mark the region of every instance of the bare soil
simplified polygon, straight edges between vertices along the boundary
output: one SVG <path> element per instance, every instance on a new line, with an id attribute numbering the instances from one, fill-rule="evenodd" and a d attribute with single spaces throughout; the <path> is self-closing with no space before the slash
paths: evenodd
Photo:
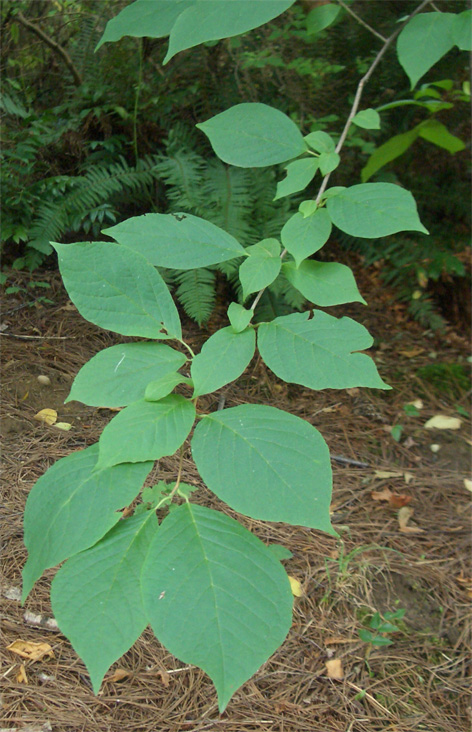
<path id="1" fill-rule="evenodd" d="M 469 686 L 470 660 L 469 610 L 472 591 L 470 512 L 472 495 L 463 481 L 470 477 L 470 420 L 456 409 L 470 411 L 470 394 L 454 385 L 446 391 L 416 376 L 419 368 L 432 363 L 466 363 L 470 348 L 467 339 L 452 328 L 440 334 L 425 332 L 411 320 L 374 273 L 359 270 L 360 287 L 370 304 L 369 310 L 357 305 L 334 310 L 336 314 L 348 314 L 366 325 L 377 340 L 373 353 L 383 378 L 394 387 L 392 391 L 360 390 L 315 392 L 280 382 L 256 357 L 241 380 L 223 390 L 227 407 L 249 401 L 276 406 L 306 419 L 322 432 L 334 457 L 334 469 L 333 522 L 341 537 L 340 541 L 310 529 L 241 519 L 262 541 L 282 544 L 294 552 L 285 569 L 302 583 L 303 596 L 295 599 L 293 624 L 286 642 L 249 682 L 238 691 L 222 715 L 218 714 L 215 690 L 203 671 L 180 663 L 159 644 L 149 629 L 112 669 L 98 696 L 92 694 L 86 670 L 65 637 L 43 625 L 50 616 L 49 587 L 55 570 L 45 572 L 22 609 L 18 598 L 25 555 L 22 539 L 22 514 L 27 495 L 37 478 L 57 459 L 95 442 L 114 412 L 65 401 L 76 372 L 98 350 L 124 340 L 85 322 L 69 302 L 57 275 L 34 273 L 51 282 L 54 305 L 26 307 L 19 296 L 5 298 L 1 330 L 3 385 L 1 436 L 3 445 L 1 619 L 1 705 L 4 729 L 63 732 L 201 732 L 246 732 L 462 732 L 470 728 Z M 357 635 L 376 610 L 382 613 L 403 608 L 406 612 L 390 647 L 369 646 Z M 6 647 L 16 639 L 50 643 L 55 657 L 26 663 Z M 384 489 L 411 499 L 413 513 L 407 526 L 421 531 L 400 531 L 397 509 L 371 495 Z M 424 429 L 425 422 L 436 413 L 462 418 L 462 426 L 456 431 Z M 72 424 L 68 433 L 36 421 L 33 416 L 43 408 L 57 409 L 59 421 Z M 202 486 L 194 500 L 235 515 Z M 208 334 L 186 322 L 186 337 L 195 349 Z M 166 457 L 158 466 L 159 477 L 171 479 L 176 473 L 176 460 Z M 187 451 L 183 479 L 198 485 L 200 479 Z M 340 659 L 344 676 L 339 681 L 328 676 L 326 661 Z M 406 416 L 403 405 L 419 398 L 424 402 L 419 417 Z M 203 398 L 203 409 L 215 410 L 220 394 Z M 224 320 L 222 307 L 207 329 L 212 333 Z M 399 443 L 388 430 L 399 423 L 404 427 Z M 50 385 L 40 385 L 38 375 L 49 376 Z M 118 668 L 126 672 L 120 682 L 113 675 Z"/>

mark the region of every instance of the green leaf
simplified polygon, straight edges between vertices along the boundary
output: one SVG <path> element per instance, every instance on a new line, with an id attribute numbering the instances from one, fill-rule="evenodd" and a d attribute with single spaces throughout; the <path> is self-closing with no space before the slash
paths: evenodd
<path id="1" fill-rule="evenodd" d="M 472 26 L 472 10 L 467 10 L 455 16 L 452 25 L 452 35 L 454 42 L 458 47 L 459 49 L 467 51 L 472 51 L 472 34 L 471 30 Z"/>
<path id="2" fill-rule="evenodd" d="M 318 207 L 318 203 L 314 200 L 307 200 L 300 203 L 299 208 L 299 212 L 306 218 L 312 215 L 316 211 Z"/>
<path id="3" fill-rule="evenodd" d="M 59 267 L 65 286 L 72 301 L 84 318 L 101 327 L 121 334 L 154 338 L 158 337 L 164 327 L 170 335 L 180 339 L 182 335 L 180 321 L 177 310 L 168 289 L 159 273 L 142 255 L 115 243 L 88 242 L 65 245 L 51 242 L 58 253 Z"/>
<path id="4" fill-rule="evenodd" d="M 71 391 L 65 402 L 76 400 L 92 406 L 118 407 L 124 406 L 143 398 L 147 384 L 152 380 L 158 379 L 182 367 L 187 359 L 183 354 L 166 345 L 155 343 L 128 343 L 110 347 L 99 352 L 82 367 L 74 380 Z"/>
<path id="5" fill-rule="evenodd" d="M 436 119 L 429 119 L 420 125 L 419 135 L 424 139 L 442 148 L 446 149 L 449 153 L 454 154 L 464 149 L 465 149 L 465 143 L 459 138 L 449 132 L 445 125 L 440 122 Z"/>
<path id="6" fill-rule="evenodd" d="M 339 195 L 342 191 L 346 190 L 346 186 L 333 186 L 335 187 L 328 188 L 323 194 L 323 200 L 326 200 L 332 197 Z"/>
<path id="7" fill-rule="evenodd" d="M 255 673 L 284 640 L 291 626 L 293 599 L 285 570 L 264 544 L 236 521 L 216 511 L 189 503 L 180 506 L 164 519 L 152 543 L 143 569 L 141 582 L 144 605 L 152 628 L 160 642 L 182 662 L 200 667 L 211 677 L 217 689 L 220 713 L 224 710 L 231 697 L 242 684 Z"/>
<path id="8" fill-rule="evenodd" d="M 258 332 L 258 347 L 263 360 L 276 375 L 285 381 L 299 384 L 317 390 L 328 388 L 340 389 L 361 386 L 386 389 L 390 388 L 380 377 L 373 361 L 369 356 L 355 352 L 369 348 L 373 343 L 373 339 L 364 327 L 350 318 L 344 317 L 339 319 L 316 310 L 312 319 L 308 320 L 308 313 L 298 313 L 277 318 L 270 323 L 260 324 Z"/>
<path id="9" fill-rule="evenodd" d="M 361 180 L 364 182 L 368 181 L 376 172 L 390 162 L 402 155 L 414 142 L 417 138 L 419 133 L 419 126 L 417 126 L 409 131 L 395 136 L 391 138 L 385 143 L 375 150 L 369 158 L 361 173 Z"/>
<path id="10" fill-rule="evenodd" d="M 277 183 L 277 192 L 274 201 L 306 188 L 317 172 L 319 165 L 318 159 L 314 157 L 310 157 L 294 161 L 286 166 L 286 178 Z"/>
<path id="11" fill-rule="evenodd" d="M 163 214 L 151 213 L 129 219 L 102 231 L 120 243 L 140 253 L 153 265 L 174 269 L 193 269 L 223 262 L 244 255 L 244 249 L 235 238 L 217 226 L 202 218 L 187 213 Z"/>
<path id="12" fill-rule="evenodd" d="M 367 108 L 359 112 L 353 117 L 352 122 L 359 127 L 366 129 L 380 129 L 381 123 L 380 116 L 377 111 L 371 108 Z"/>
<path id="13" fill-rule="evenodd" d="M 265 23 L 281 14 L 291 6 L 295 0 L 265 0 L 261 3 L 256 3 L 252 0 L 239 0 L 235 3 L 224 0 L 200 0 L 194 3 L 179 16 L 171 30 L 168 52 L 164 60 L 164 64 L 179 52 L 205 42 L 231 37 L 244 33 Z"/>
<path id="14" fill-rule="evenodd" d="M 403 431 L 403 425 L 393 425 L 391 429 L 390 433 L 394 441 L 399 442 L 401 438 Z"/>
<path id="15" fill-rule="evenodd" d="M 255 245 L 247 247 L 245 251 L 248 256 L 241 265 L 239 269 L 239 276 L 243 289 L 243 298 L 244 300 L 252 293 L 259 291 L 273 282 L 277 277 L 281 269 L 280 248 L 280 243 L 277 239 L 269 238 L 261 241 Z"/>
<path id="16" fill-rule="evenodd" d="M 289 559 L 293 557 L 293 553 L 285 547 L 279 544 L 269 544 L 267 548 L 269 549 L 278 561 L 281 561 Z"/>
<path id="17" fill-rule="evenodd" d="M 307 30 L 308 34 L 317 34 L 331 25 L 338 16 L 341 10 L 340 6 L 333 4 L 324 4 L 311 10 L 307 16 L 306 21 Z"/>
<path id="18" fill-rule="evenodd" d="M 98 444 L 58 460 L 35 484 L 29 494 L 24 514 L 24 542 L 29 554 L 23 573 L 23 602 L 29 593 L 34 583 L 46 569 L 57 565 L 65 559 L 91 546 L 119 521 L 121 515 L 118 511 L 129 504 L 135 498 L 152 467 L 152 463 L 126 464 L 102 470 L 95 470 L 98 456 Z"/>
<path id="19" fill-rule="evenodd" d="M 325 307 L 352 302 L 359 302 L 366 304 L 359 292 L 351 269 L 345 265 L 336 263 L 305 260 L 298 267 L 292 262 L 284 263 L 283 268 L 284 274 L 292 285 L 309 301 L 320 307 Z"/>
<path id="20" fill-rule="evenodd" d="M 320 171 L 323 176 L 328 174 L 334 171 L 338 166 L 340 162 L 340 157 L 338 153 L 334 152 L 326 152 L 320 153 L 319 158 L 319 163 Z"/>
<path id="21" fill-rule="evenodd" d="M 137 0 L 125 8 L 107 23 L 105 31 L 96 48 L 97 51 L 104 43 L 117 41 L 125 36 L 158 38 L 168 36 L 179 15 L 185 10 L 195 4 L 195 0 L 156 0 Z"/>
<path id="22" fill-rule="evenodd" d="M 184 383 L 192 385 L 192 380 L 179 373 L 171 372 L 147 384 L 144 395 L 144 399 L 147 401 L 159 401 L 172 392 L 177 385 Z"/>
<path id="23" fill-rule="evenodd" d="M 417 15 L 404 27 L 398 37 L 397 44 L 397 55 L 401 65 L 410 79 L 412 88 L 427 71 L 452 48 L 455 42 L 453 36 L 453 24 L 456 17 L 453 13 L 432 12 Z"/>
<path id="24" fill-rule="evenodd" d="M 244 405 L 211 413 L 201 419 L 195 430 L 192 440 L 192 453 L 199 472 L 208 488 L 235 510 L 256 519 L 292 523 L 319 529 L 334 534 L 330 521 L 329 510 L 331 494 L 331 468 L 328 448 L 321 434 L 305 420 L 272 407 L 255 405 Z"/>
<path id="25" fill-rule="evenodd" d="M 125 462 L 137 463 L 149 460 L 157 460 L 164 456 L 173 455 L 186 439 L 195 420 L 195 407 L 193 403 L 181 396 L 172 394 L 157 402 L 137 401 L 124 409 L 104 428 L 99 443 L 99 455 L 98 466 L 102 468 Z"/>
<path id="26" fill-rule="evenodd" d="M 252 327 L 236 334 L 231 326 L 219 330 L 208 339 L 203 346 L 201 352 L 193 359 L 191 367 L 191 375 L 194 385 L 194 397 L 213 392 L 238 378 L 245 370 L 254 354 L 255 348 L 255 332 Z"/>
<path id="27" fill-rule="evenodd" d="M 246 329 L 251 321 L 254 311 L 245 309 L 242 305 L 233 302 L 229 305 L 227 313 L 232 327 L 235 332 L 238 333 Z"/>
<path id="28" fill-rule="evenodd" d="M 314 150 L 319 153 L 329 153 L 335 151 L 335 144 L 333 140 L 328 133 L 321 131 L 314 131 L 316 132 L 309 133 L 304 139 L 307 144 Z"/>
<path id="29" fill-rule="evenodd" d="M 283 113 L 276 109 L 261 103 L 243 103 L 232 107 L 202 123 L 195 125 L 207 135 L 217 156 L 226 163 L 241 167 L 262 167 L 284 162 L 298 156 L 307 149 L 299 129 L 292 120 Z"/>
<path id="30" fill-rule="evenodd" d="M 368 183 L 352 186 L 327 201 L 327 209 L 333 223 L 341 230 L 354 237 L 371 238 L 383 237 L 400 231 L 411 230 L 429 234 L 419 219 L 415 201 L 411 193 L 397 185 L 386 183 Z"/>
<path id="31" fill-rule="evenodd" d="M 140 591 L 140 571 L 145 561 L 150 544 L 158 529 L 157 519 L 154 512 L 148 511 L 121 521 L 96 545 L 68 560 L 54 578 L 51 588 L 51 600 L 53 612 L 61 631 L 70 641 L 74 649 L 85 663 L 90 675 L 94 692 L 98 693 L 103 677 L 110 666 L 128 651 L 144 630 L 148 623 Z"/>
<path id="32" fill-rule="evenodd" d="M 284 226 L 281 232 L 281 236 L 282 244 L 294 258 L 297 266 L 307 257 L 315 253 L 327 242 L 331 233 L 332 226 L 330 218 L 325 208 L 319 208 L 311 216 L 305 217 L 300 213 L 293 215 Z"/>

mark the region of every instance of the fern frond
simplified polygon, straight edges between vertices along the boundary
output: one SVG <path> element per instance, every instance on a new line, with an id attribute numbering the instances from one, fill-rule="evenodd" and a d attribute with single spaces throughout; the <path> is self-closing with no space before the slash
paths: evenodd
<path id="1" fill-rule="evenodd" d="M 216 277 L 215 272 L 205 268 L 200 268 L 193 270 L 188 270 L 175 273 L 175 281 L 177 288 L 175 293 L 177 298 L 182 305 L 186 313 L 201 326 L 207 322 L 214 308 L 216 295 L 215 286 Z"/>

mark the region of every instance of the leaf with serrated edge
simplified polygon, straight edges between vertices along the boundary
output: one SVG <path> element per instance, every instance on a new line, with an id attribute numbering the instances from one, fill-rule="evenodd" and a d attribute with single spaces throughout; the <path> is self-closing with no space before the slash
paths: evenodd
<path id="1" fill-rule="evenodd" d="M 147 511 L 119 522 L 102 540 L 89 549 L 68 560 L 54 577 L 51 589 L 51 600 L 53 612 L 61 631 L 70 641 L 74 649 L 83 660 L 90 674 L 94 692 L 98 693 L 103 677 L 110 666 L 128 651 L 146 627 L 148 620 L 143 606 L 140 588 L 140 570 L 146 558 L 151 541 L 158 530 L 157 518 L 153 511 Z"/>
<path id="2" fill-rule="evenodd" d="M 219 330 L 208 339 L 203 346 L 201 352 L 193 359 L 191 367 L 191 375 L 194 385 L 193 397 L 213 392 L 238 378 L 244 371 L 253 357 L 255 349 L 255 332 L 252 327 L 236 334 L 231 326 Z"/>
<path id="3" fill-rule="evenodd" d="M 321 307 L 325 307 L 352 302 L 359 302 L 366 304 L 359 292 L 351 269 L 345 265 L 329 262 L 319 262 L 312 260 L 304 260 L 298 268 L 291 261 L 283 265 L 283 272 L 291 284 L 297 289 L 311 302 Z"/>
<path id="4" fill-rule="evenodd" d="M 103 232 L 120 243 L 141 254 L 153 265 L 174 269 L 192 269 L 217 264 L 244 255 L 244 249 L 235 238 L 219 227 L 200 217 L 186 213 L 164 214 L 152 213 L 128 219 L 112 227 L 105 229 Z"/>
<path id="5" fill-rule="evenodd" d="M 328 214 L 325 208 L 317 209 L 312 215 L 305 218 L 301 213 L 294 214 L 286 223 L 281 232 L 281 239 L 283 245 L 294 258 L 297 265 L 304 259 L 318 251 L 328 240 L 331 233 L 332 225 Z"/>
<path id="6" fill-rule="evenodd" d="M 164 327 L 170 335 L 181 339 L 181 326 L 177 310 L 167 287 L 156 269 L 141 255 L 119 244 L 100 242 L 86 242 L 66 245 L 50 242 L 58 252 L 59 266 L 63 281 L 71 300 L 85 319 L 101 327 L 125 335 L 157 338 Z"/>
<path id="7" fill-rule="evenodd" d="M 256 672 L 285 639 L 291 625 L 293 600 L 288 579 L 282 566 L 263 543 L 233 519 L 209 508 L 188 503 L 179 507 L 165 518 L 151 545 L 142 573 L 141 585 L 144 604 L 152 629 L 161 643 L 182 662 L 199 666 L 211 677 L 217 689 L 220 713 L 224 710 L 234 692 Z"/>
<path id="8" fill-rule="evenodd" d="M 192 441 L 192 454 L 200 474 L 208 488 L 235 510 L 256 519 L 298 524 L 334 533 L 330 523 L 329 510 L 331 490 L 331 468 L 328 448 L 321 434 L 305 420 L 272 407 L 256 405 L 243 405 L 238 407 L 217 411 L 205 416 L 196 427 Z"/>
<path id="9" fill-rule="evenodd" d="M 186 356 L 166 345 L 155 343 L 128 343 L 110 347 L 99 352 L 81 368 L 73 383 L 71 391 L 65 402 L 76 400 L 92 406 L 120 407 L 143 398 L 147 384 L 179 369 L 186 361 Z"/>
<path id="10" fill-rule="evenodd" d="M 141 400 L 130 405 L 113 418 L 103 431 L 99 441 L 99 454 L 98 467 L 105 467 L 125 462 L 140 462 L 148 460 L 157 460 L 164 456 L 173 455 L 186 439 L 195 420 L 195 407 L 193 403 L 179 395 L 172 394 L 156 402 Z"/>
<path id="11" fill-rule="evenodd" d="M 23 573 L 23 602 L 29 593 L 34 583 L 46 569 L 57 565 L 65 559 L 89 547 L 97 541 L 119 521 L 121 515 L 118 511 L 129 504 L 135 498 L 152 466 L 151 462 L 136 464 L 125 464 L 103 470 L 95 470 L 98 454 L 98 444 L 58 460 L 36 483 L 29 494 L 26 504 L 24 520 L 24 542 L 29 554 Z"/>
<path id="12" fill-rule="evenodd" d="M 297 383 L 315 390 L 330 388 L 341 389 L 359 386 L 389 389 L 379 376 L 374 362 L 369 356 L 355 352 L 369 348 L 374 341 L 364 326 L 349 318 L 345 317 L 338 319 L 320 311 L 315 311 L 312 319 L 308 320 L 308 313 L 298 313 L 277 318 L 270 323 L 261 323 L 258 332 L 258 346 L 260 354 L 267 365 L 278 377 L 290 383 Z"/>

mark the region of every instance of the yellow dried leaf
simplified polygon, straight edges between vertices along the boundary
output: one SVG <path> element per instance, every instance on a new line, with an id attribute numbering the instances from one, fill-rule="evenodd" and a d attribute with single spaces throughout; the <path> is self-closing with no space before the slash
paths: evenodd
<path id="1" fill-rule="evenodd" d="M 21 664 L 18 672 L 16 677 L 16 681 L 17 683 L 21 683 L 28 684 L 28 681 L 26 673 L 25 665 Z"/>
<path id="2" fill-rule="evenodd" d="M 63 422 L 58 422 L 54 425 L 55 427 L 56 428 L 65 431 L 71 430 L 72 424 Z"/>
<path id="3" fill-rule="evenodd" d="M 412 358 L 419 355 L 425 351 L 425 349 L 421 347 L 413 347 L 413 348 L 401 350 L 399 352 L 400 354 L 405 356 L 408 358 Z"/>
<path id="4" fill-rule="evenodd" d="M 16 640 L 7 647 L 7 649 L 25 659 L 35 662 L 41 660 L 45 657 L 55 658 L 52 648 L 48 643 L 42 642 L 34 642 L 30 641 Z"/>
<path id="5" fill-rule="evenodd" d="M 421 533 L 425 531 L 417 526 L 409 526 L 408 523 L 415 510 L 408 506 L 405 506 L 399 509 L 398 516 L 399 528 L 401 532 L 406 533 Z"/>
<path id="6" fill-rule="evenodd" d="M 407 404 L 412 406 L 419 410 L 423 409 L 424 405 L 423 401 L 421 399 L 417 399 L 407 403 Z"/>
<path id="7" fill-rule="evenodd" d="M 425 429 L 451 429 L 453 430 L 460 429 L 463 421 L 458 418 L 439 414 L 434 416 L 424 424 Z"/>
<path id="8" fill-rule="evenodd" d="M 124 680 L 132 675 L 131 671 L 121 668 L 117 668 L 111 675 L 107 676 L 105 680 L 109 682 L 119 682 Z"/>
<path id="9" fill-rule="evenodd" d="M 344 678 L 344 674 L 342 666 L 342 663 L 340 659 L 334 658 L 326 661 L 325 665 L 327 670 L 327 674 L 328 678 L 337 680 L 341 680 Z"/>
<path id="10" fill-rule="evenodd" d="M 412 473 L 406 472 L 404 474 L 404 478 L 405 482 L 407 485 L 414 479 L 414 475 Z"/>
<path id="11" fill-rule="evenodd" d="M 291 576 L 288 576 L 291 588 L 292 594 L 296 597 L 302 597 L 304 593 L 300 582 L 295 578 Z"/>
<path id="12" fill-rule="evenodd" d="M 40 410 L 35 416 L 34 414 L 34 419 L 39 420 L 37 421 L 43 422 L 49 425 L 54 425 L 57 420 L 57 414 L 56 410 L 47 408 Z"/>
<path id="13" fill-rule="evenodd" d="M 472 480 L 468 479 L 464 479 L 464 487 L 470 492 L 472 492 Z"/>
<path id="14" fill-rule="evenodd" d="M 401 477 L 402 476 L 402 472 L 394 471 L 385 471 L 377 470 L 373 473 L 375 477 L 381 479 L 385 479 L 397 477 Z"/>
<path id="15" fill-rule="evenodd" d="M 392 494 L 392 493 L 389 488 L 385 488 L 381 491 L 373 491 L 371 494 L 372 499 L 375 501 L 384 501 L 389 502 L 391 498 Z"/>

